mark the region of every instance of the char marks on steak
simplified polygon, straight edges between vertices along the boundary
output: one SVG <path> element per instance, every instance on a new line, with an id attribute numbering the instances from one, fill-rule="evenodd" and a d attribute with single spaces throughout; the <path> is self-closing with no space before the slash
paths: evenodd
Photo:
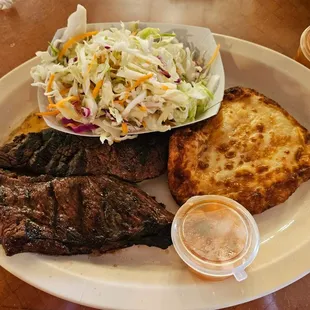
<path id="1" fill-rule="evenodd" d="M 162 174 L 166 169 L 168 153 L 168 134 L 158 133 L 153 134 L 141 135 L 137 138 L 132 140 L 127 140 L 120 143 L 114 143 L 111 147 L 106 143 L 102 144 L 98 138 L 89 138 L 66 134 L 52 129 L 47 129 L 37 133 L 30 133 L 26 135 L 21 135 L 15 138 L 13 142 L 7 144 L 0 148 L 0 167 L 7 169 L 18 169 L 28 173 L 41 174 L 47 174 L 55 176 L 98 175 L 109 174 L 131 182 L 137 182 L 156 177 Z"/>
<path id="2" fill-rule="evenodd" d="M 0 176 L 0 234 L 3 247 L 8 256 L 23 252 L 32 252 L 55 255 L 62 255 L 85 254 L 95 252 L 101 253 L 138 244 L 167 248 L 171 243 L 170 231 L 173 215 L 166 210 L 164 206 L 135 186 L 109 176 L 93 176 L 56 178 L 49 176 L 31 177 L 19 176 L 1 171 Z"/>

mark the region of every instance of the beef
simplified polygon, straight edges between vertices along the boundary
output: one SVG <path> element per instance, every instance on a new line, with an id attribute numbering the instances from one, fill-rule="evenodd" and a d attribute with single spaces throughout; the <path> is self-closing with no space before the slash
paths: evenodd
<path id="1" fill-rule="evenodd" d="M 51 176 L 26 177 L 0 171 L 0 233 L 2 244 L 6 254 L 10 256 L 22 252 L 34 252 L 52 255 L 62 255 L 85 254 L 95 252 L 101 253 L 138 244 L 167 248 L 171 243 L 170 231 L 173 215 L 166 210 L 164 206 L 135 186 L 110 176 L 92 176 L 56 178 Z"/>
<path id="2" fill-rule="evenodd" d="M 67 134 L 51 129 L 47 129 L 37 133 L 30 133 L 26 135 L 21 135 L 15 138 L 13 142 L 7 144 L 0 148 L 0 167 L 7 169 L 20 169 L 24 172 L 38 174 L 49 174 L 55 176 L 96 175 L 108 174 L 116 176 L 127 181 L 136 182 L 156 177 L 162 174 L 166 169 L 168 153 L 168 144 L 169 138 L 167 134 L 160 133 L 140 135 L 136 139 L 124 141 L 120 143 L 114 143 L 111 147 L 106 143 L 102 144 L 98 138 L 90 138 Z"/>

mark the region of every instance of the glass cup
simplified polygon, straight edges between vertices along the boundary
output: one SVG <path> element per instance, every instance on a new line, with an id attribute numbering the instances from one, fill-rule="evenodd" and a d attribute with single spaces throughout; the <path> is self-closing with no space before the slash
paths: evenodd
<path id="1" fill-rule="evenodd" d="M 310 69 L 310 25 L 309 27 L 305 29 L 301 36 L 300 41 L 300 45 L 298 49 L 297 53 L 295 57 L 295 60 L 302 64 Z"/>
<path id="2" fill-rule="evenodd" d="M 0 10 L 4 10 L 9 9 L 12 7 L 15 1 L 16 0 L 0 0 Z"/>

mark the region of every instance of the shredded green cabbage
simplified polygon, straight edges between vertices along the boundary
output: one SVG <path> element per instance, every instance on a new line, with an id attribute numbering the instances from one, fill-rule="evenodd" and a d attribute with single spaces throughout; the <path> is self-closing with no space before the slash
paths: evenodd
<path id="1" fill-rule="evenodd" d="M 139 29 L 139 23 L 133 23 L 130 31 L 121 23 L 120 29 L 115 28 L 105 29 L 77 41 L 73 41 L 65 51 L 63 56 L 59 57 L 66 42 L 70 42 L 70 38 L 81 35 L 81 29 L 86 30 L 86 10 L 79 5 L 77 11 L 69 17 L 67 29 L 62 39 L 54 41 L 50 46 L 49 52 L 37 52 L 42 62 L 31 70 L 31 74 L 34 81 L 32 85 L 43 88 L 46 94 L 55 104 L 48 108 L 61 112 L 56 117 L 59 121 L 63 118 L 72 120 L 75 124 L 94 124 L 93 133 L 100 134 L 102 142 L 107 141 L 111 143 L 133 137 L 134 132 L 144 130 L 165 131 L 170 129 L 172 125 L 178 125 L 195 119 L 208 108 L 208 104 L 212 99 L 218 84 L 219 76 L 211 76 L 206 69 L 204 60 L 196 60 L 192 51 L 179 42 L 174 33 L 161 33 L 160 29 L 154 28 Z M 61 105 L 60 101 L 71 96 L 75 98 L 74 103 L 70 100 Z M 53 74 L 53 80 L 48 90 L 48 86 Z"/>

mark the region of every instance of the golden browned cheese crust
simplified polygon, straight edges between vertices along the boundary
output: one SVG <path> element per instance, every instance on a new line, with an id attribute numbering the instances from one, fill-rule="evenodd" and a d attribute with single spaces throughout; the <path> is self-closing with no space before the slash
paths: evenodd
<path id="1" fill-rule="evenodd" d="M 303 127 L 286 111 L 275 102 L 252 89 L 234 87 L 225 91 L 225 95 L 219 113 L 212 118 L 196 125 L 176 130 L 170 138 L 170 143 L 168 167 L 168 181 L 171 192 L 178 203 L 182 204 L 193 195 L 215 194 L 232 198 L 242 204 L 253 214 L 261 213 L 267 209 L 283 202 L 297 189 L 300 184 L 310 178 L 310 133 Z"/>

